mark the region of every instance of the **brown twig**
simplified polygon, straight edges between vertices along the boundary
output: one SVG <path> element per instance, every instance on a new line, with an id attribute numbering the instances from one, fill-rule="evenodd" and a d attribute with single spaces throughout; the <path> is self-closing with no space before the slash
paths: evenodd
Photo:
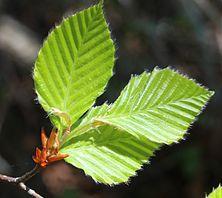
<path id="1" fill-rule="evenodd" d="M 33 190 L 29 188 L 25 185 L 26 180 L 27 181 L 37 173 L 39 172 L 40 168 L 37 164 L 32 170 L 19 177 L 13 177 L 0 174 L 0 182 L 4 182 L 9 183 L 16 185 L 21 189 L 27 192 L 31 197 L 38 198 L 43 198 L 42 196 L 37 193 Z"/>

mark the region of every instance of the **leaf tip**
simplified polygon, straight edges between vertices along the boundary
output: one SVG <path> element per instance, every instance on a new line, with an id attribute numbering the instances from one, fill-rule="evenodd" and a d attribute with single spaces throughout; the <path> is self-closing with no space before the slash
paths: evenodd
<path id="1" fill-rule="evenodd" d="M 215 94 L 215 91 L 209 91 L 210 98 L 211 97 Z"/>

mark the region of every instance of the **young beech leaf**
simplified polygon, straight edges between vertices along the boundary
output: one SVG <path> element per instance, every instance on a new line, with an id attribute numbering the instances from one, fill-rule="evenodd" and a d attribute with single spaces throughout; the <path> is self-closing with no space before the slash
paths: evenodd
<path id="1" fill-rule="evenodd" d="M 130 177 L 136 175 L 136 171 L 140 169 L 144 163 L 148 163 L 149 157 L 152 156 L 154 151 L 159 148 L 159 144 L 148 140 L 144 137 L 136 138 L 132 135 L 125 131 L 122 131 L 111 126 L 106 125 L 93 128 L 87 132 L 70 139 L 64 143 L 60 152 L 69 155 L 65 160 L 75 166 L 84 170 L 86 174 L 90 176 L 97 182 L 112 185 L 117 184 L 128 181 Z M 103 105 L 98 107 L 93 108 L 89 111 L 88 116 L 84 119 L 90 119 L 95 116 L 99 114 L 108 110 L 108 104 Z"/>
<path id="2" fill-rule="evenodd" d="M 61 152 L 70 155 L 65 160 L 75 166 L 84 170 L 86 174 L 91 176 L 95 181 L 111 185 L 123 182 L 127 182 L 130 176 L 134 176 L 144 163 L 146 163 L 155 150 L 164 144 L 170 144 L 174 142 L 178 142 L 184 135 L 186 131 L 195 118 L 201 111 L 213 94 L 214 93 L 199 85 L 192 80 L 168 68 L 160 70 L 156 69 L 150 73 L 145 72 L 139 76 L 132 77 L 130 81 L 117 100 L 113 104 L 109 105 L 105 104 L 91 109 L 82 121 L 69 135 L 64 141 Z"/>
<path id="3" fill-rule="evenodd" d="M 212 190 L 214 191 L 210 193 L 206 198 L 222 198 L 222 187 L 220 185 L 214 190 Z"/>
<path id="4" fill-rule="evenodd" d="M 188 128 L 206 104 L 213 93 L 184 76 L 168 68 L 160 70 L 156 69 L 150 73 L 145 72 L 139 76 L 134 76 L 116 101 L 110 105 L 105 104 L 99 107 L 92 108 L 84 118 L 77 124 L 77 120 L 94 104 L 95 100 L 103 91 L 112 73 L 114 62 L 114 47 L 102 10 L 102 0 L 100 3 L 82 11 L 66 19 L 50 33 L 39 53 L 34 70 L 34 80 L 39 102 L 48 113 L 55 126 L 60 129 L 60 156 L 66 156 L 65 160 L 75 166 L 84 170 L 86 174 L 91 176 L 95 181 L 111 185 L 126 182 L 141 168 L 161 145 L 177 142 L 183 137 Z M 61 132 L 65 128 L 72 131 L 62 136 Z M 40 158 L 38 151 L 36 159 Z"/>
<path id="5" fill-rule="evenodd" d="M 65 145 L 59 152 L 70 155 L 65 160 L 75 166 L 84 170 L 85 174 L 89 175 L 97 182 L 112 185 L 117 184 L 128 181 L 130 177 L 136 175 L 136 171 L 140 169 L 144 163 L 148 163 L 148 159 L 159 146 L 157 143 L 152 142 L 141 136 L 139 139 L 130 134 L 125 131 L 121 131 L 111 126 L 106 125 L 93 129 L 89 131 L 68 141 Z"/>
<path id="6" fill-rule="evenodd" d="M 169 68 L 159 70 L 161 69 L 155 69 L 150 73 L 145 72 L 141 75 L 132 77 L 129 83 L 124 89 L 118 99 L 104 111 L 102 109 L 98 110 L 97 114 L 93 115 L 90 112 L 78 127 L 72 131 L 67 139 L 82 133 L 94 127 L 93 123 L 100 123 L 100 125 L 109 125 L 122 130 L 126 131 L 136 137 L 141 135 L 154 142 L 161 143 L 170 144 L 174 142 L 177 142 L 182 138 L 189 127 L 194 121 L 196 116 L 200 113 L 213 93 L 214 92 L 210 91 L 184 76 L 175 71 L 174 71 Z"/>
<path id="7" fill-rule="evenodd" d="M 66 115 L 71 125 L 79 119 L 94 103 L 96 98 L 103 93 L 106 85 L 113 73 L 114 57 L 114 44 L 110 37 L 110 32 L 104 17 L 102 7 L 102 1 L 96 5 L 75 14 L 63 20 L 61 24 L 54 29 L 49 35 L 45 41 L 40 51 L 34 67 L 34 75 L 35 89 L 38 95 L 38 99 L 44 110 L 48 112 L 51 119 L 56 126 L 61 129 L 61 125 L 67 125 L 67 119 L 58 115 Z M 54 112 L 55 108 L 60 114 Z"/>

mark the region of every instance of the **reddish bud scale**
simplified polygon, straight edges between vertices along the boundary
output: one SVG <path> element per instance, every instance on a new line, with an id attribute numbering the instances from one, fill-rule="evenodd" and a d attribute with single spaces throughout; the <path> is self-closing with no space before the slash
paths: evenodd
<path id="1" fill-rule="evenodd" d="M 60 154 L 59 151 L 59 143 L 57 130 L 52 130 L 49 138 L 47 138 L 44 128 L 41 131 L 41 138 L 42 146 L 42 150 L 41 150 L 38 148 L 36 148 L 35 156 L 32 157 L 35 163 L 40 165 L 43 169 L 44 168 L 49 164 L 53 162 L 61 160 L 69 156 L 68 154 Z"/>

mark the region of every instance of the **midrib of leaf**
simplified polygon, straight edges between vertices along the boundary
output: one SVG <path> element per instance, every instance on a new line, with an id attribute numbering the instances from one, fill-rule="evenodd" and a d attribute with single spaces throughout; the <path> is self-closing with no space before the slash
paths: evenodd
<path id="1" fill-rule="evenodd" d="M 83 144 L 78 145 L 78 140 L 74 145 L 76 144 L 78 146 L 74 147 L 74 148 L 79 150 L 81 151 L 86 149 L 84 148 L 95 146 L 95 145 L 99 146 L 108 145 L 112 145 L 114 141 L 115 143 L 122 142 L 126 142 L 126 144 L 129 140 L 133 140 L 134 137 L 130 137 L 126 136 L 127 137 L 118 137 L 106 139 L 107 140 L 102 139 L 98 141 L 95 143 L 92 141 L 90 141 L 86 139 Z M 68 145 L 70 146 L 64 146 L 66 145 L 62 146 L 66 149 L 73 148 L 73 145 L 73 144 Z M 79 142 L 83 142 L 81 139 Z"/>
<path id="2" fill-rule="evenodd" d="M 117 113 L 104 116 L 100 116 L 94 119 L 96 119 L 97 120 L 109 118 L 114 118 L 125 117 L 129 117 L 136 114 L 139 114 L 155 110 L 159 108 L 163 108 L 167 106 L 172 106 L 170 105 L 176 104 L 182 102 L 189 102 L 189 100 L 198 98 L 199 97 L 206 95 L 204 94 L 200 94 L 198 95 L 197 95 L 193 97 L 180 99 L 175 101 L 176 100 L 172 101 L 171 101 L 167 103 L 154 105 L 146 109 L 146 108 L 134 111 L 132 111 L 125 113 Z"/>
<path id="3" fill-rule="evenodd" d="M 88 32 L 91 28 L 92 25 L 95 25 L 92 23 L 91 25 L 91 22 L 96 20 L 102 14 L 98 15 L 97 14 L 97 13 L 94 13 L 94 16 L 92 16 L 91 20 L 88 21 L 86 25 L 86 29 L 81 38 L 81 41 L 83 42 L 78 43 L 79 46 L 76 45 L 76 49 L 77 51 L 75 56 L 74 61 L 73 69 L 71 69 L 67 86 L 65 86 L 66 91 L 64 92 L 66 93 L 65 96 L 63 106 L 63 110 L 64 108 L 66 112 L 67 110 L 67 103 L 70 96 L 71 88 L 72 83 L 74 79 L 73 78 L 73 72 L 76 72 L 76 67 L 78 66 L 78 62 L 80 57 L 79 55 L 81 51 L 81 49 L 84 45 L 85 43 L 85 39 Z M 98 10 L 96 11 L 98 12 Z"/>
<path id="4" fill-rule="evenodd" d="M 110 36 L 110 32 L 103 13 L 101 0 L 100 3 L 79 12 L 63 20 L 61 24 L 56 27 L 48 36 L 39 52 L 35 65 L 33 76 L 37 95 L 40 103 L 47 112 L 52 122 L 59 130 L 60 136 L 65 129 L 71 126 L 94 104 L 97 97 L 103 93 L 109 79 L 112 75 L 115 58 L 114 56 L 115 50 L 112 40 Z"/>

